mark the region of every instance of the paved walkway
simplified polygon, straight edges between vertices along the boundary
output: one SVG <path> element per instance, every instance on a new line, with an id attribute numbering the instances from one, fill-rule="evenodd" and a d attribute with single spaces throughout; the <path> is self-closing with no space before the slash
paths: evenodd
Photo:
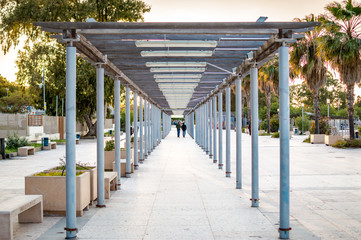
<path id="1" fill-rule="evenodd" d="M 243 175 L 244 190 L 236 190 L 234 174 L 229 178 L 225 178 L 224 171 L 219 170 L 189 136 L 185 138 L 175 138 L 175 132 L 171 132 L 169 136 L 155 149 L 151 155 L 129 179 L 123 179 L 122 190 L 114 193 L 104 209 L 91 208 L 82 218 L 78 218 L 79 239 L 278 239 L 278 234 L 279 140 L 268 137 L 260 137 L 260 208 L 250 208 L 250 139 L 248 135 L 243 134 Z M 322 145 L 314 145 L 302 143 L 304 136 L 296 136 L 291 141 L 291 213 L 292 239 L 361 239 L 361 182 L 360 178 L 361 168 L 361 151 L 336 149 Z M 23 160 L 0 161 L 0 192 L 9 191 L 9 186 L 17 193 L 23 191 L 23 176 L 56 165 L 58 156 L 64 153 L 64 148 L 60 147 L 57 151 L 42 152 Z M 16 234 L 16 239 L 64 239 L 64 218 L 55 218 L 45 217 L 45 224 L 22 224 Z M 95 141 L 87 140 L 77 146 L 77 161 L 95 163 Z M 235 133 L 232 131 L 232 170 L 235 171 Z M 15 184 L 10 184 L 14 176 Z M 15 175 L 13 169 L 19 169 Z"/>

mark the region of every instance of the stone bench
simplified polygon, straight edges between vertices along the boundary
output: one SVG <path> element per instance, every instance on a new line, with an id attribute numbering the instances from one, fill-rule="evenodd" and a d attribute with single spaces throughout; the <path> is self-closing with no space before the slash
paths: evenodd
<path id="1" fill-rule="evenodd" d="M 116 191 L 117 189 L 117 173 L 115 172 L 104 172 L 104 185 L 105 195 L 105 199 L 109 199 L 110 197 L 110 191 Z"/>
<path id="2" fill-rule="evenodd" d="M 42 195 L 20 195 L 15 197 L 11 198 L 0 203 L 0 240 L 9 240 L 13 239 L 13 224 L 18 216 L 18 223 L 39 223 L 43 222 L 43 212 Z"/>
<path id="3" fill-rule="evenodd" d="M 23 156 L 34 155 L 35 151 L 35 148 L 32 146 L 25 146 L 23 147 L 19 147 L 18 150 L 18 156 Z"/>
<path id="4" fill-rule="evenodd" d="M 47 150 L 56 149 L 57 143 L 55 142 L 49 142 L 48 146 L 43 146 L 43 150 Z"/>

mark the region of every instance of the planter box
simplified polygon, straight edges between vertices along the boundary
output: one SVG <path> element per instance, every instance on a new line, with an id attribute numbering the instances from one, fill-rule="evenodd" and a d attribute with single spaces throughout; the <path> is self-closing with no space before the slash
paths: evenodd
<path id="1" fill-rule="evenodd" d="M 126 161 L 125 159 L 121 159 L 121 177 L 126 177 Z M 135 163 L 131 162 L 131 173 L 134 173 L 134 164 Z M 115 166 L 115 162 L 113 162 L 113 171 L 116 172 Z"/>
<path id="2" fill-rule="evenodd" d="M 114 160 L 115 162 L 115 151 L 104 151 L 104 170 L 112 170 L 112 164 Z"/>
<path id="3" fill-rule="evenodd" d="M 120 153 L 120 158 L 122 159 L 126 159 L 126 151 L 125 150 L 121 150 Z M 133 148 L 129 149 L 131 150 L 131 158 L 133 161 L 134 157 L 133 159 L 134 153 L 134 149 Z M 113 160 L 114 162 L 114 159 Z"/>
<path id="4" fill-rule="evenodd" d="M 343 139 L 342 136 L 336 135 L 325 135 L 325 143 L 327 146 L 331 146 L 337 142 L 338 141 Z"/>
<path id="5" fill-rule="evenodd" d="M 325 142 L 325 134 L 311 134 L 310 137 L 310 143 L 315 144 L 324 144 Z"/>
<path id="6" fill-rule="evenodd" d="M 62 215 L 63 217 L 66 213 L 66 176 L 37 176 L 31 175 L 25 177 L 25 195 L 43 195 L 43 209 L 45 213 L 50 214 Z M 76 177 L 76 212 L 77 216 L 83 216 L 83 210 L 88 208 L 90 200 L 90 173 L 85 171 L 84 173 Z"/>

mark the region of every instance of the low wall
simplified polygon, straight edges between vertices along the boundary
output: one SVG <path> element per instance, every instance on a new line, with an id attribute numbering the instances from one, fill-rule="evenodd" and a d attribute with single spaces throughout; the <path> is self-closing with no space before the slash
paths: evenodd
<path id="1" fill-rule="evenodd" d="M 44 116 L 43 124 L 44 128 L 44 133 L 47 134 L 53 134 L 58 133 L 58 117 L 54 116 Z"/>
<path id="2" fill-rule="evenodd" d="M 0 113 L 0 138 L 4 138 L 15 133 L 19 136 L 27 136 L 27 115 L 25 114 L 8 114 Z"/>

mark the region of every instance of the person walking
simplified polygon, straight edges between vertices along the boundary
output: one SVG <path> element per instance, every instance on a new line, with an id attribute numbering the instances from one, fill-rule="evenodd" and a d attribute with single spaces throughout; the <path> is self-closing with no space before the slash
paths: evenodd
<path id="1" fill-rule="evenodd" d="M 183 122 L 181 129 L 182 128 L 183 137 L 185 137 L 187 128 L 186 124 Z"/>
<path id="2" fill-rule="evenodd" d="M 177 130 L 177 136 L 179 139 L 180 135 L 180 130 L 181 128 L 180 121 L 178 121 L 176 126 Z"/>

